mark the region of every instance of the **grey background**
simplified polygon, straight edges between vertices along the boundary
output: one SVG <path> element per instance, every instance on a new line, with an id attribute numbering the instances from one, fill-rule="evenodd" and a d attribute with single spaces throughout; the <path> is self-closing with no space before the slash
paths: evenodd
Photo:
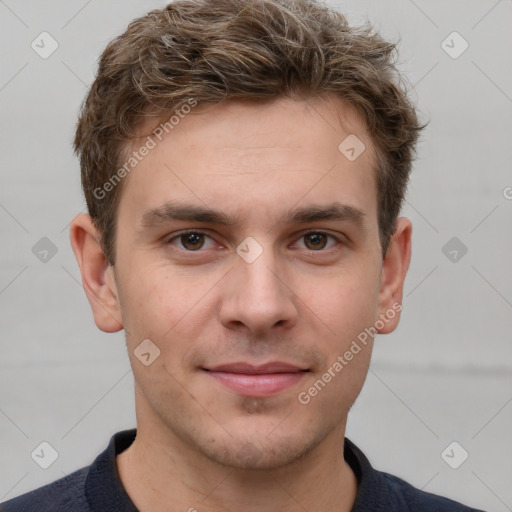
<path id="1" fill-rule="evenodd" d="M 350 414 L 347 435 L 366 452 L 374 466 L 402 477 L 425 491 L 443 494 L 484 510 L 512 511 L 512 343 L 512 271 L 512 172 L 512 0 L 401 0 L 334 2 L 354 24 L 363 23 L 368 18 L 387 39 L 400 40 L 400 65 L 423 120 L 431 120 L 421 142 L 403 213 L 413 221 L 413 257 L 406 281 L 402 322 L 395 333 L 377 338 L 371 370 L 362 393 Z M 95 72 L 96 61 L 107 42 L 124 30 L 130 20 L 166 3 L 153 1 L 57 0 L 43 2 L 0 0 L 0 119 L 1 225 L 0 308 L 2 333 L 0 359 L 0 502 L 40 486 L 92 462 L 115 431 L 135 427 L 133 381 L 122 333 L 106 334 L 96 329 L 69 242 L 69 222 L 86 207 L 81 194 L 78 163 L 72 153 L 71 143 L 78 109 Z M 58 459 L 45 471 L 32 460 L 31 452 L 44 440 L 58 451 Z M 449 467 L 440 454 L 454 440 L 470 454 L 458 470 Z M 60 46 L 44 60 L 30 46 L 43 30 L 49 32 Z M 454 30 L 470 45 L 458 58 L 450 57 L 441 44 Z M 42 237 L 50 239 L 57 251 L 44 262 L 35 256 Z M 454 248 L 442 249 L 452 237 L 456 237 L 457 262 L 444 255 Z M 463 47 L 457 35 L 446 40 L 453 53 Z M 462 243 L 468 252 L 461 257 Z"/>

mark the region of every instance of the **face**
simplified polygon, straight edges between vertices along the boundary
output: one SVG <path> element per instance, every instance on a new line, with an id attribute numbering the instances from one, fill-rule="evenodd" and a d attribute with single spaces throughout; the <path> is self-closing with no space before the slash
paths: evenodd
<path id="1" fill-rule="evenodd" d="M 388 261 L 382 259 L 377 220 L 377 197 L 374 173 L 375 152 L 362 120 L 350 106 L 336 99 L 316 99 L 305 101 L 282 99 L 264 105 L 230 102 L 200 110 L 199 105 L 157 143 L 125 179 L 118 211 L 114 275 L 107 269 L 105 287 L 111 290 L 111 300 L 103 299 L 103 310 L 121 318 L 136 384 L 137 423 L 140 432 L 169 440 L 209 459 L 234 467 L 277 468 L 343 435 L 347 414 L 363 385 L 370 359 L 372 338 L 363 335 L 397 303 L 409 259 L 391 242 Z M 367 147 L 354 161 L 338 148 L 349 134 L 354 134 Z M 94 303 L 96 324 L 104 330 L 116 330 Z M 396 309 L 381 332 L 394 329 L 399 317 Z"/>

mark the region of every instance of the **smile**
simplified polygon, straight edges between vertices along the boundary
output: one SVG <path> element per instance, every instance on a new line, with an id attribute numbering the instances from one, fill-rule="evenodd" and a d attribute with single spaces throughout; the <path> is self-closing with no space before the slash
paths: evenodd
<path id="1" fill-rule="evenodd" d="M 276 395 L 295 385 L 303 379 L 305 374 L 310 370 L 301 368 L 285 363 L 276 362 L 259 366 L 255 366 L 245 363 L 236 363 L 209 368 L 203 368 L 209 376 L 225 387 L 241 395 L 249 397 L 268 397 Z"/>

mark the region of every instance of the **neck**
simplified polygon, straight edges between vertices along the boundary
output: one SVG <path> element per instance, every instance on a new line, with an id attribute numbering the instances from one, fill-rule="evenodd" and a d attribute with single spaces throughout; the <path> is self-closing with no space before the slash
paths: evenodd
<path id="1" fill-rule="evenodd" d="M 240 469 L 222 465 L 202 455 L 196 450 L 165 430 L 154 429 L 155 425 L 139 425 L 136 438 L 132 445 L 115 459 L 121 481 L 131 499 L 140 512 L 163 511 L 215 512 L 242 508 L 248 512 L 265 510 L 269 512 L 297 512 L 307 510 L 346 512 L 351 511 L 357 492 L 357 479 L 343 457 L 345 424 L 331 434 L 318 446 L 293 463 L 275 469 Z"/>

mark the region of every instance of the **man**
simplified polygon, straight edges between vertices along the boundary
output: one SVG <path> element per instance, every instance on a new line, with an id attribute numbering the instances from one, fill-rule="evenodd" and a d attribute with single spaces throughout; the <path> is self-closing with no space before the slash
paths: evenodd
<path id="1" fill-rule="evenodd" d="M 398 217 L 418 136 L 422 128 L 399 82 L 392 60 L 394 46 L 368 30 L 349 27 L 342 15 L 309 0 L 180 0 L 135 21 L 104 50 L 95 79 L 82 108 L 75 139 L 89 215 L 79 214 L 71 224 L 71 241 L 97 327 L 106 332 L 124 330 L 135 381 L 137 429 L 119 432 L 92 465 L 2 505 L 2 511 L 255 511 L 474 511 L 451 500 L 420 491 L 399 478 L 373 469 L 364 454 L 345 437 L 347 416 L 365 381 L 375 334 L 393 332 L 400 318 L 403 286 L 411 255 L 411 221 Z"/>

